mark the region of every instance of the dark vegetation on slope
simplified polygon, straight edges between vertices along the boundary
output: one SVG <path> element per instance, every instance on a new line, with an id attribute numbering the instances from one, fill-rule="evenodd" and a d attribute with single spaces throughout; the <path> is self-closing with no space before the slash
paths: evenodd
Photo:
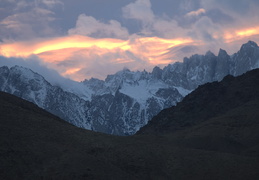
<path id="1" fill-rule="evenodd" d="M 211 179 L 255 179 L 259 177 L 259 109 L 258 86 L 259 70 L 254 70 L 240 77 L 234 78 L 229 76 L 219 83 L 211 83 L 200 87 L 189 95 L 175 107 L 163 111 L 151 121 L 149 125 L 141 130 L 138 135 L 126 137 L 113 136 L 84 130 L 73 126 L 39 108 L 31 103 L 5 93 L 0 92 L 0 179 L 7 179 Z M 182 122 L 178 118 L 182 117 Z"/>

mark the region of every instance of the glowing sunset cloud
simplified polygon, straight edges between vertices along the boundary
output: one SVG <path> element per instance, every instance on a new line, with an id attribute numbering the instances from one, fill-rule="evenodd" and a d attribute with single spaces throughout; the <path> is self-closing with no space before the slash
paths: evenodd
<path id="1" fill-rule="evenodd" d="M 47 44 L 43 44 L 43 47 L 41 47 L 32 52 L 34 53 L 32 54 L 38 54 L 49 51 L 64 49 L 69 48 L 87 48 L 95 46 L 101 48 L 110 49 L 119 48 L 124 49 L 128 49 L 127 44 L 127 42 L 125 42 L 115 39 L 100 39 L 102 40 L 81 36 L 75 36 L 67 38 L 55 40 L 54 41 L 53 43 L 52 41 L 45 43 Z"/>
<path id="2" fill-rule="evenodd" d="M 226 42 L 230 42 L 238 40 L 243 38 L 252 36 L 257 35 L 259 35 L 259 26 L 255 27 L 239 30 L 236 30 L 231 33 L 227 32 L 228 33 L 225 33 L 224 37 L 226 41 Z"/>
<path id="3" fill-rule="evenodd" d="M 0 29 L 0 54 L 4 60 L 0 65 L 12 64 L 9 60 L 19 65 L 18 59 L 26 66 L 31 67 L 35 60 L 41 66 L 56 70 L 60 74 L 75 80 L 80 80 L 93 77 L 103 79 L 109 74 L 113 74 L 125 67 L 133 71 L 138 70 L 144 70 L 151 71 L 155 65 L 162 68 L 166 65 L 179 61 L 193 54 L 204 54 L 209 50 L 216 54 L 220 48 L 224 49 L 230 54 L 238 50 L 240 45 L 250 40 L 259 42 L 259 7 L 258 0 L 240 1 L 219 1 L 215 0 L 183 1 L 172 0 L 168 1 L 137 0 L 112 2 L 105 1 L 105 5 L 94 1 L 79 1 L 75 3 L 71 0 L 25 0 L 21 1 L 11 0 L 6 0 L 1 4 Z M 104 10 L 108 8 L 112 13 Z M 6 57 L 17 57 L 15 58 L 4 58 Z"/>
<path id="4" fill-rule="evenodd" d="M 133 67 L 129 64 L 134 64 L 133 71 L 135 67 L 138 67 L 144 63 L 145 65 L 150 67 L 156 65 L 166 65 L 173 62 L 172 56 L 168 57 L 165 54 L 169 52 L 172 47 L 193 43 L 192 39 L 177 38 L 179 39 L 166 39 L 155 37 L 132 37 L 128 40 L 113 39 L 109 38 L 98 39 L 87 37 L 88 36 L 72 35 L 74 36 L 61 37 L 49 39 L 40 39 L 32 41 L 0 44 L 1 49 L 0 54 L 7 57 L 27 57 L 34 54 L 41 58 L 49 67 L 54 69 L 64 76 L 68 76 L 78 80 L 78 77 L 73 76 L 82 69 L 93 66 L 95 59 L 102 59 L 100 63 L 101 66 L 110 63 L 111 65 L 128 66 Z M 137 58 L 140 64 L 136 63 Z M 146 68 L 148 67 L 141 67 Z"/>
<path id="5" fill-rule="evenodd" d="M 193 40 L 189 39 L 190 38 L 182 39 L 184 38 L 174 39 L 166 39 L 155 37 L 146 37 L 144 38 L 140 38 L 136 40 L 132 46 L 131 51 L 133 51 L 135 53 L 148 58 L 149 62 L 152 64 L 167 64 L 173 61 L 171 60 L 173 59 L 169 59 L 165 57 L 164 58 L 164 54 L 168 53 L 170 48 L 180 45 L 184 44 L 188 45 L 187 44 L 193 43 Z"/>
<path id="6" fill-rule="evenodd" d="M 28 56 L 32 54 L 39 54 L 45 52 L 52 51 L 69 48 L 89 48 L 95 46 L 101 48 L 109 49 L 120 48 L 126 50 L 129 48 L 127 41 L 124 41 L 116 39 L 96 39 L 84 36 L 79 36 L 73 35 L 75 36 L 62 37 L 46 40 L 38 40 L 27 42 L 19 42 L 7 44 L 0 45 L 1 49 L 1 54 L 7 57 L 16 56 Z"/>
<path id="7" fill-rule="evenodd" d="M 172 49 L 191 45 L 200 46 L 204 45 L 203 42 L 194 41 L 193 39 L 189 38 L 166 39 L 157 37 L 145 37 L 133 36 L 126 40 L 107 38 L 98 39 L 80 35 L 71 35 L 73 36 L 60 37 L 45 39 L 39 39 L 31 41 L 22 42 L 6 43 L 0 44 L 0 55 L 8 57 L 27 57 L 34 54 L 38 56 L 50 68 L 52 68 L 59 72 L 61 75 L 69 77 L 75 80 L 82 80 L 90 77 L 83 77 L 81 71 L 89 71 L 89 74 L 93 73 L 90 69 L 103 68 L 105 72 L 108 70 L 113 72 L 117 69 L 121 69 L 126 66 L 132 70 L 147 69 L 151 69 L 156 65 L 166 65 L 183 59 L 174 59 L 177 52 Z M 253 35 L 259 35 L 259 27 L 233 31 L 232 33 L 225 33 L 224 38 L 226 43 L 232 42 Z M 219 33 L 214 35 L 216 39 L 220 37 Z M 102 73 L 97 78 L 103 77 Z"/>
<path id="8" fill-rule="evenodd" d="M 79 71 L 81 69 L 79 68 L 70 68 L 72 69 L 68 69 L 63 75 L 68 75 L 73 74 Z"/>
<path id="9" fill-rule="evenodd" d="M 133 43 L 128 40 L 127 41 L 116 39 L 96 39 L 84 36 L 69 36 L 67 37 L 62 37 L 46 40 L 41 41 L 21 42 L 6 44 L 1 44 L 1 54 L 7 57 L 16 56 L 14 57 L 21 56 L 25 57 L 32 54 L 36 54 L 45 59 L 49 62 L 54 61 L 61 61 L 63 60 L 74 52 L 80 49 L 92 48 L 95 47 L 100 48 L 99 55 L 103 54 L 101 48 L 112 51 L 115 49 L 120 49 L 124 51 L 128 50 L 134 53 L 139 55 L 144 56 L 148 59 L 154 64 L 158 63 L 159 59 L 155 59 L 167 52 L 169 48 L 182 44 L 190 43 L 193 41 L 189 39 L 164 39 L 156 37 L 152 37 L 136 38 Z M 55 58 L 47 57 L 55 54 L 56 52 L 57 54 Z M 161 61 L 160 64 L 164 64 Z"/>
<path id="10" fill-rule="evenodd" d="M 145 51 L 153 51 L 151 52 L 157 55 L 160 55 L 166 52 L 166 49 L 170 48 L 177 45 L 184 44 L 192 42 L 192 39 L 164 39 L 156 37 L 150 37 L 138 38 L 132 43 L 128 42 L 130 41 L 125 41 L 117 39 L 96 39 L 84 36 L 70 36 L 66 37 L 61 37 L 48 40 L 44 40 L 25 42 L 21 42 L 9 43 L 0 45 L 1 49 L 1 54 L 7 57 L 16 56 L 28 56 L 32 54 L 38 54 L 46 52 L 70 48 L 84 48 L 97 47 L 105 49 L 113 49 L 118 48 L 124 50 L 131 50 L 135 45 L 145 48 Z"/>

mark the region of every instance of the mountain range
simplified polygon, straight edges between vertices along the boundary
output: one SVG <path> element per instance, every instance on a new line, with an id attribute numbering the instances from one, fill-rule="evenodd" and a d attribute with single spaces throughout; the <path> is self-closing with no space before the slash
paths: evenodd
<path id="1" fill-rule="evenodd" d="M 240 75 L 248 71 L 259 67 L 259 46 L 254 42 L 250 41 L 242 45 L 240 50 L 236 53 L 230 56 L 221 48 L 217 56 L 209 51 L 204 55 L 194 55 L 188 58 L 184 58 L 183 62 L 178 62 L 167 66 L 162 69 L 155 66 L 152 72 L 140 71 L 135 72 L 125 69 L 112 75 L 108 75 L 105 80 L 101 80 L 93 78 L 82 82 L 73 82 L 72 86 L 53 85 L 48 82 L 40 75 L 27 68 L 16 66 L 9 68 L 5 66 L 0 68 L 0 90 L 17 96 L 34 103 L 40 107 L 79 127 L 109 134 L 122 135 L 131 135 L 135 133 L 162 110 L 175 105 L 182 100 L 185 96 L 204 83 L 221 80 L 228 74 L 235 76 Z"/>
<path id="2" fill-rule="evenodd" d="M 207 83 L 198 87 L 185 97 L 177 105 L 164 110 L 157 115 L 134 136 L 115 136 L 91 131 L 76 127 L 51 114 L 32 103 L 11 94 L 0 92 L 0 179 L 7 179 L 140 179 L 177 179 L 181 180 L 194 179 L 227 180 L 231 179 L 240 180 L 253 180 L 259 177 L 259 82 L 259 69 L 255 69 L 237 77 L 229 75 L 219 82 Z"/>

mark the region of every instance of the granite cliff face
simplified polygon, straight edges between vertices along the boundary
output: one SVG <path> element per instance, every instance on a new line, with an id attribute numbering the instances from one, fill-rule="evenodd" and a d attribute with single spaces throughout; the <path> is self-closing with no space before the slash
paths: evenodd
<path id="1" fill-rule="evenodd" d="M 217 57 L 209 51 L 204 55 L 194 55 L 189 58 L 184 58 L 183 63 L 177 63 L 169 65 L 163 69 L 161 74 L 163 81 L 175 86 L 179 86 L 187 89 L 192 90 L 198 87 L 198 86 L 207 82 L 218 81 L 222 80 L 225 76 L 229 74 L 235 76 L 240 75 L 248 71 L 259 67 L 259 46 L 254 42 L 250 41 L 240 47 L 242 48 L 236 53 L 231 56 L 227 54 L 225 50 L 220 49 Z"/>
<path id="2" fill-rule="evenodd" d="M 241 47 L 240 51 L 231 56 L 225 51 L 221 49 L 217 57 L 212 52 L 208 52 L 204 55 L 194 55 L 189 58 L 184 58 L 183 62 L 169 65 L 162 69 L 155 67 L 152 72 L 140 71 L 135 72 L 125 69 L 113 75 L 108 75 L 105 81 L 93 78 L 79 83 L 75 82 L 73 87 L 61 87 L 54 86 L 47 82 L 43 77 L 29 69 L 17 66 L 9 68 L 5 67 L 0 67 L 0 90 L 6 92 L 10 93 L 34 103 L 52 113 L 79 127 L 110 134 L 123 135 L 129 135 L 133 134 L 137 131 L 162 110 L 170 107 L 174 105 L 184 97 L 200 85 L 209 82 L 222 80 L 222 78 L 229 74 L 236 76 L 248 71 L 259 67 L 259 48 L 256 43 L 250 41 Z"/>

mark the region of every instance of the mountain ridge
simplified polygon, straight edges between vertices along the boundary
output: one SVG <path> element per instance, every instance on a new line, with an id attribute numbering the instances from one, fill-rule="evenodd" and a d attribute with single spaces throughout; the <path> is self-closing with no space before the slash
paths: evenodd
<path id="1" fill-rule="evenodd" d="M 256 43 L 250 41 L 243 45 L 239 51 L 230 57 L 225 50 L 220 49 L 217 57 L 212 52 L 208 52 L 204 55 L 194 55 L 189 58 L 184 58 L 183 62 L 171 64 L 162 69 L 155 67 L 151 73 L 144 71 L 133 72 L 127 69 L 118 72 L 112 75 L 108 75 L 105 80 L 92 79 L 84 81 L 80 83 L 74 83 L 70 86 L 62 87 L 53 86 L 45 81 L 43 77 L 33 78 L 34 74 L 24 79 L 22 74 L 30 70 L 17 66 L 13 68 L 2 67 L 0 70 L 1 77 L 0 82 L 1 91 L 9 92 L 30 101 L 73 124 L 80 127 L 110 134 L 125 135 L 131 135 L 136 132 L 163 109 L 170 107 L 181 101 L 183 97 L 188 94 L 200 85 L 208 82 L 219 81 L 225 76 L 229 74 L 236 76 L 248 71 L 259 67 L 259 48 Z"/>
<path id="2" fill-rule="evenodd" d="M 0 92 L 0 139 L 0 179 L 7 179 L 133 179 L 210 179 L 214 180 L 223 179 L 244 179 L 253 180 L 259 176 L 258 168 L 259 164 L 259 96 L 258 85 L 259 68 L 238 77 L 226 76 L 223 81 L 210 83 L 203 85 L 186 96 L 184 100 L 176 105 L 192 103 L 203 104 L 199 97 L 204 97 L 209 107 L 219 105 L 215 101 L 216 96 L 209 96 L 203 92 L 211 92 L 211 87 L 220 94 L 225 90 L 227 95 L 232 92 L 227 89 L 243 89 L 240 93 L 240 97 L 232 95 L 238 102 L 238 106 L 233 106 L 225 113 L 221 111 L 219 116 L 214 114 L 208 120 L 184 127 L 180 130 L 168 131 L 162 134 L 153 131 L 149 134 L 135 135 L 126 137 L 103 134 L 76 127 L 45 111 L 32 103 L 10 94 Z M 188 106 L 180 107 L 189 109 L 189 116 L 195 116 Z M 207 116 L 206 108 L 199 113 Z M 236 104 L 231 97 L 222 102 L 231 100 L 231 103 Z M 221 105 L 227 107 L 227 103 Z M 163 117 L 160 121 L 163 125 Z"/>
<path id="3" fill-rule="evenodd" d="M 219 116 L 226 113 L 232 109 L 237 108 L 242 105 L 255 100 L 259 101 L 259 87 L 257 84 L 259 77 L 259 69 L 255 69 L 247 72 L 240 76 L 235 77 L 230 75 L 224 77 L 222 81 L 218 82 L 207 83 L 203 85 L 201 85 L 191 93 L 184 98 L 181 102 L 177 103 L 177 105 L 163 110 L 156 116 L 144 127 L 139 131 L 139 134 L 146 133 L 150 130 L 152 133 L 161 131 L 162 134 L 164 129 L 166 133 L 167 132 L 172 132 L 176 130 L 195 125 L 203 122 L 210 118 Z"/>

